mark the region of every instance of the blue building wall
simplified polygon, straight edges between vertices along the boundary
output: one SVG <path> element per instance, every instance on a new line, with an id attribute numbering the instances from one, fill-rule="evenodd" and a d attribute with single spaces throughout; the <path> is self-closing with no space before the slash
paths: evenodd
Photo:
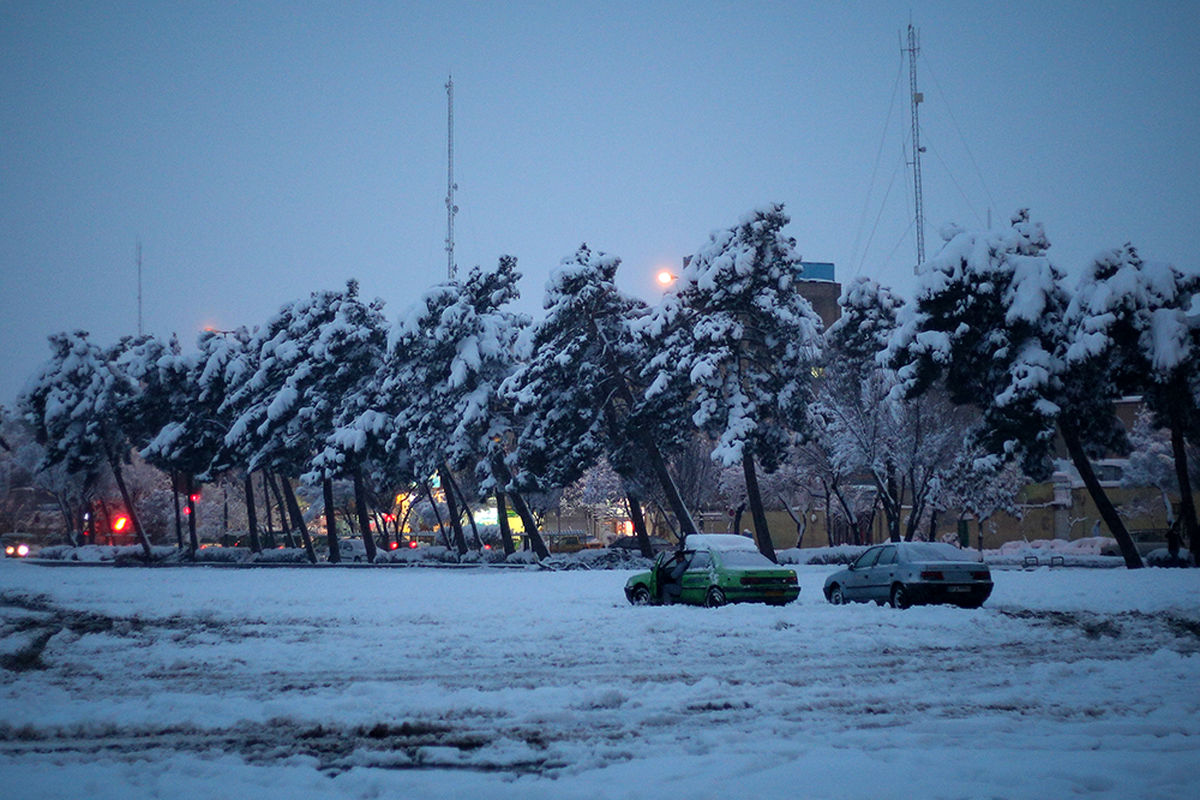
<path id="1" fill-rule="evenodd" d="M 802 262 L 803 271 L 801 277 L 805 280 L 835 281 L 835 264 L 827 262 Z"/>

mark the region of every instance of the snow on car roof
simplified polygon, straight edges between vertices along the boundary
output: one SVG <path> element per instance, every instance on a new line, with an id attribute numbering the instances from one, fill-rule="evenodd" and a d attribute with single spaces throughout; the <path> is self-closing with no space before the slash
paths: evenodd
<path id="1" fill-rule="evenodd" d="M 903 559 L 912 562 L 926 560 L 961 562 L 980 562 L 982 558 L 976 551 L 960 549 L 944 542 L 899 542 L 894 544 L 902 555 Z"/>
<path id="2" fill-rule="evenodd" d="M 688 534 L 684 543 L 687 549 L 695 549 L 704 548 L 716 550 L 752 550 L 757 551 L 757 547 L 752 538 L 735 534 Z"/>

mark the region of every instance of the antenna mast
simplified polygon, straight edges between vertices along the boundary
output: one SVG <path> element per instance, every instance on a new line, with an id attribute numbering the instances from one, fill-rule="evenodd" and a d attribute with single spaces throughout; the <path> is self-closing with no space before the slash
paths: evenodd
<path id="1" fill-rule="evenodd" d="M 142 283 L 142 246 L 139 238 L 136 244 L 137 287 L 137 333 L 139 337 L 143 335 L 143 306 Z"/>
<path id="2" fill-rule="evenodd" d="M 920 145 L 919 106 L 923 99 L 923 94 L 917 90 L 916 58 L 919 52 L 918 32 L 910 22 L 907 29 L 907 51 L 910 67 L 911 113 L 914 186 L 916 241 L 917 245 L 917 267 L 925 261 L 922 183 L 920 155 L 926 150 Z"/>
<path id="3" fill-rule="evenodd" d="M 447 232 L 446 243 L 448 280 L 452 281 L 456 280 L 456 267 L 454 255 L 454 218 L 459 209 L 454 202 L 454 193 L 457 188 L 454 178 L 453 156 L 454 152 L 453 139 L 453 85 L 452 76 L 449 76 L 445 86 L 448 98 L 448 164 L 447 183 L 448 187 L 445 201 L 447 210 Z"/>

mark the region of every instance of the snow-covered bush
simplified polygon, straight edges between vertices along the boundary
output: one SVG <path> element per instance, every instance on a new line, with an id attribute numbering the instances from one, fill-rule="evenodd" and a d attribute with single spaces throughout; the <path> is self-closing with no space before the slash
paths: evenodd
<path id="1" fill-rule="evenodd" d="M 1190 552 L 1182 548 L 1177 556 L 1172 556 L 1167 548 L 1160 548 L 1152 551 L 1145 556 L 1145 560 L 1148 566 L 1161 567 L 1187 567 L 1194 566 L 1195 562 Z"/>
<path id="2" fill-rule="evenodd" d="M 277 548 L 264 550 L 255 556 L 253 561 L 263 563 L 308 563 L 308 558 L 306 552 L 303 548 Z"/>
<path id="3" fill-rule="evenodd" d="M 474 563 L 481 564 L 500 563 L 505 560 L 503 550 L 489 549 L 483 550 L 471 550 L 459 557 L 458 562 L 465 564 Z"/>
<path id="4" fill-rule="evenodd" d="M 842 565 L 851 563 L 866 550 L 867 546 L 843 545 L 838 545 L 833 547 L 807 548 L 800 549 L 793 548 L 777 551 L 776 555 L 780 564 L 802 565 Z"/>
<path id="5" fill-rule="evenodd" d="M 604 548 L 602 549 L 586 549 L 574 553 L 557 555 L 541 562 L 543 566 L 560 570 L 574 570 L 587 569 L 591 570 L 628 569 L 649 569 L 653 562 L 632 549 L 618 548 Z"/>
<path id="6" fill-rule="evenodd" d="M 78 547 L 67 545 L 57 545 L 40 549 L 37 554 L 37 559 L 94 563 L 145 563 L 145 551 L 140 545 L 128 546 L 88 545 Z M 151 561 L 159 562 L 168 560 L 178 552 L 173 546 L 153 546 L 151 550 Z"/>
<path id="7" fill-rule="evenodd" d="M 249 548 L 239 547 L 207 547 L 196 550 L 194 561 L 198 563 L 238 563 L 251 560 L 252 552 Z"/>
<path id="8" fill-rule="evenodd" d="M 459 559 L 458 555 L 447 547 L 440 545 L 432 545 L 414 548 L 403 548 L 391 552 L 388 560 L 392 563 L 408 563 L 415 564 L 423 562 L 446 563 L 457 563 Z"/>

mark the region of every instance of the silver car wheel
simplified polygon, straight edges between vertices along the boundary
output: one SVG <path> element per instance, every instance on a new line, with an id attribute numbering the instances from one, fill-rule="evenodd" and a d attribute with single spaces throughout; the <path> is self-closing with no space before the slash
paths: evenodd
<path id="1" fill-rule="evenodd" d="M 839 585 L 835 584 L 830 590 L 829 601 L 831 604 L 838 605 L 842 605 L 847 602 L 845 597 L 843 588 Z"/>
<path id="2" fill-rule="evenodd" d="M 890 602 L 892 607 L 898 609 L 907 609 L 912 605 L 911 598 L 907 589 L 903 584 L 898 583 L 893 586 L 891 593 Z"/>

